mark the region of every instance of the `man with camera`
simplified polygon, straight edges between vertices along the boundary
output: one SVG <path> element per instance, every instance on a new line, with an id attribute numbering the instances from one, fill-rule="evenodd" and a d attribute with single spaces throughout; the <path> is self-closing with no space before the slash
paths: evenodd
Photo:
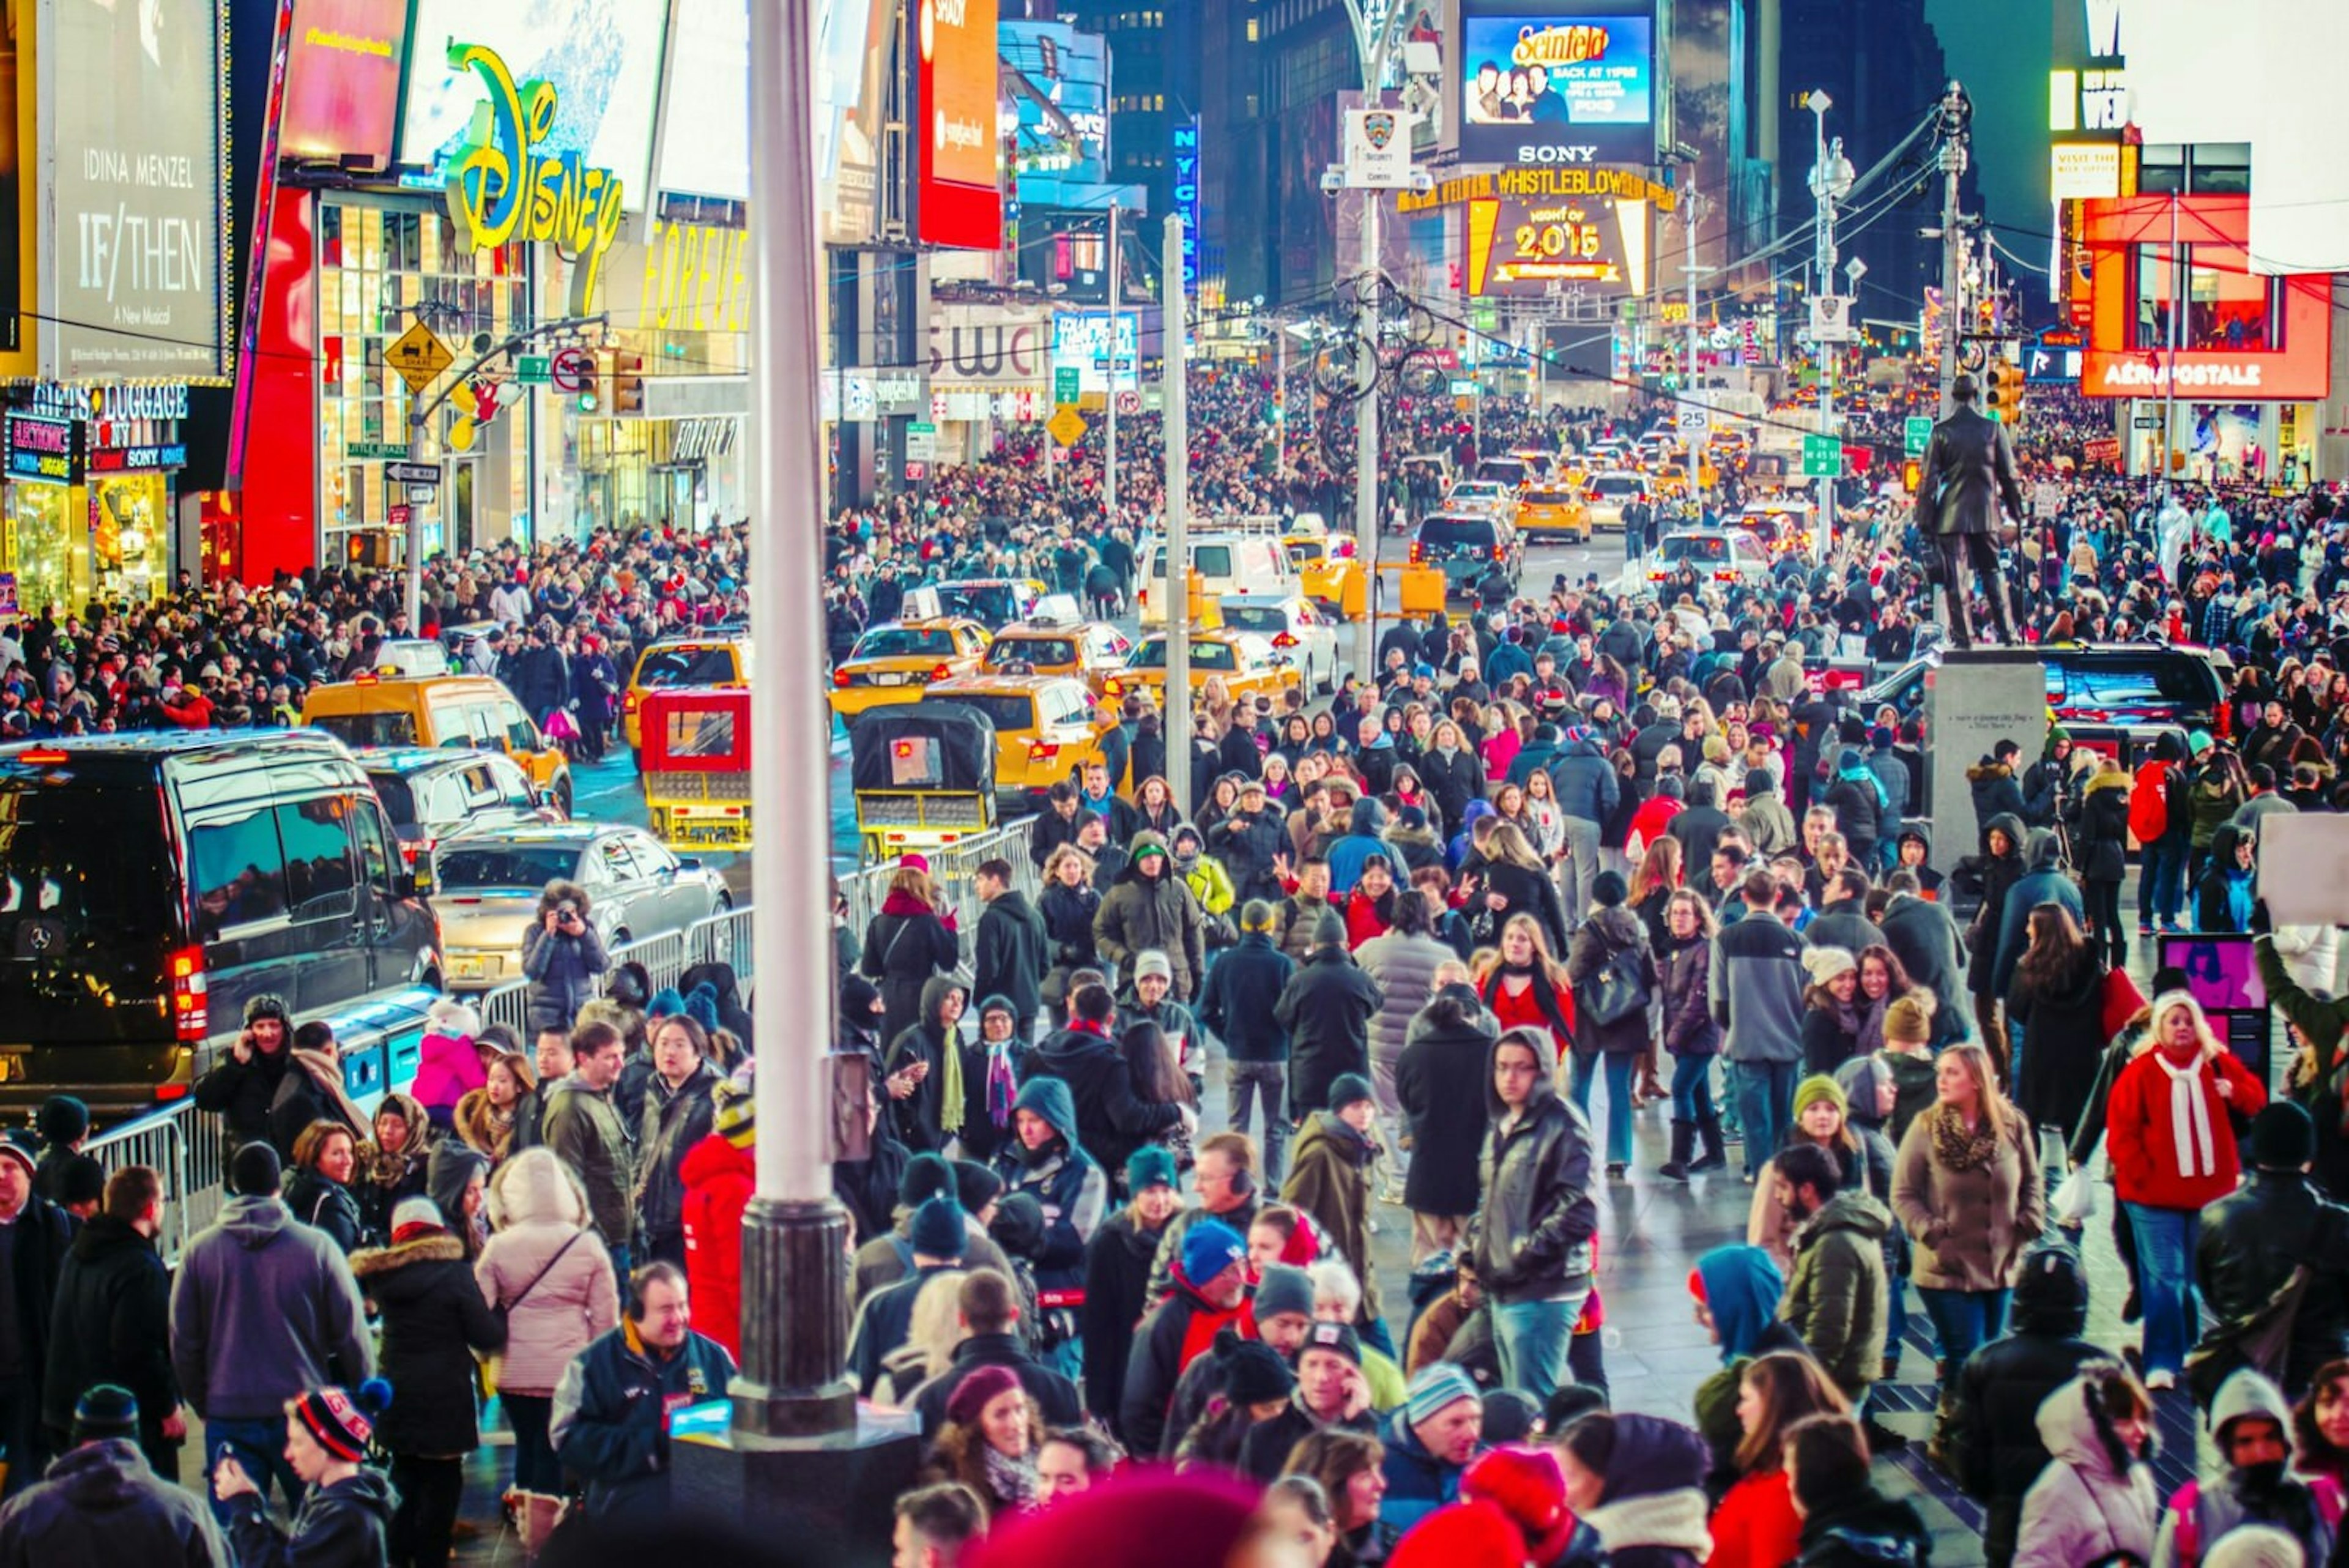
<path id="1" fill-rule="evenodd" d="M 522 959 L 524 976 L 530 981 L 529 1013 L 532 1028 L 569 1027 L 575 1022 L 580 1007 L 596 995 L 599 978 L 609 967 L 610 960 L 589 918 L 589 896 L 575 883 L 559 880 L 549 883 L 541 898 L 533 923 L 524 932 Z"/>

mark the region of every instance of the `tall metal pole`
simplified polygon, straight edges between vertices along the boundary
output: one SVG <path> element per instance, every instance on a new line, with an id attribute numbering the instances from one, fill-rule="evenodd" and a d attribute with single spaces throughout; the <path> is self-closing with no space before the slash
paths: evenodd
<path id="1" fill-rule="evenodd" d="M 1364 615 L 1357 628 L 1354 671 L 1358 679 L 1375 680 L 1380 542 L 1381 536 L 1378 497 L 1380 441 L 1378 392 L 1380 357 L 1378 308 L 1380 227 L 1378 192 L 1364 190 L 1362 221 L 1364 271 L 1360 285 L 1356 326 L 1360 394 L 1354 407 L 1357 430 L 1355 519 L 1358 547 L 1364 559 L 1368 591 Z"/>
<path id="2" fill-rule="evenodd" d="M 2169 236 L 2168 264 L 2169 302 L 2167 362 L 2165 366 L 2166 397 L 2158 459 L 2160 463 L 2162 510 L 2166 510 L 2171 500 L 2174 467 L 2172 452 L 2176 433 L 2175 416 L 2178 358 L 2180 351 L 2180 326 L 2186 296 L 2190 293 L 2190 277 L 2180 266 L 2178 231 L 2179 195 L 2173 191 L 2169 203 Z"/>
<path id="3" fill-rule="evenodd" d="M 1941 144 L 1938 159 L 1944 176 L 1942 223 L 1942 286 L 1944 317 L 1940 358 L 1940 417 L 1947 418 L 1954 406 L 1950 393 L 1957 372 L 1957 339 L 1964 317 L 1959 223 L 1960 182 L 1967 165 L 1967 123 L 1970 113 L 1960 82 L 1952 79 L 1941 102 Z"/>
<path id="4" fill-rule="evenodd" d="M 1117 515 L 1117 408 L 1120 368 L 1119 330 L 1122 316 L 1122 275 L 1119 241 L 1119 205 L 1113 201 L 1108 206 L 1108 359 L 1109 369 L 1105 436 L 1103 489 L 1105 511 L 1103 529 L 1114 525 Z M 1174 573 L 1180 566 L 1171 564 L 1169 580 L 1172 585 Z M 1169 556 L 1170 563 L 1178 563 L 1180 558 Z"/>
<path id="5" fill-rule="evenodd" d="M 1682 395 L 1692 397 L 1697 389 L 1700 331 L 1697 317 L 1697 255 L 1702 199 L 1696 186 L 1696 161 L 1689 161 L 1689 189 L 1681 202 L 1687 244 L 1683 267 L 1686 305 L 1685 343 Z M 1696 499 L 1697 521 L 1703 521 L 1704 492 L 1702 478 L 1705 452 L 1704 436 L 1692 441 L 1688 461 L 1688 477 Z M 1708 404 L 1706 435 L 1710 433 L 1711 410 Z"/>
<path id="6" fill-rule="evenodd" d="M 1816 279 L 1815 301 L 1834 298 L 1837 255 L 1835 231 L 1838 189 L 1838 166 L 1842 161 L 1840 138 L 1831 147 L 1824 129 L 1825 115 L 1832 102 L 1824 91 L 1813 90 L 1808 99 L 1816 118 L 1816 159 L 1811 185 L 1818 206 L 1814 268 Z M 1822 434 L 1833 437 L 1836 428 L 1834 409 L 1837 345 L 1816 333 L 1814 346 L 1819 367 L 1819 428 Z M 1833 545 L 1836 530 L 1836 475 L 1822 472 L 1816 481 L 1819 545 L 1823 553 Z M 1818 317 L 1824 327 L 1827 315 Z"/>
<path id="7" fill-rule="evenodd" d="M 1277 485 L 1286 485 L 1286 454 L 1288 423 L 1288 402 L 1286 346 L 1288 332 L 1285 326 L 1276 324 L 1276 394 L 1277 400 L 1275 477 Z"/>
<path id="8" fill-rule="evenodd" d="M 829 897 L 831 830 L 824 792 L 804 784 L 828 768 L 830 712 L 811 671 L 823 669 L 823 470 L 820 424 L 820 242 L 807 94 L 752 92 L 750 160 L 755 306 L 752 369 L 756 496 L 749 547 L 762 576 L 751 665 L 753 876 L 758 905 L 750 944 L 761 998 L 755 1028 L 756 1193 L 745 1216 L 741 1254 L 742 1375 L 732 1386 L 735 1431 L 789 1437 L 854 1430 L 855 1386 L 843 1375 L 848 1335 L 847 1214 L 833 1198 L 830 1054 L 836 1033 Z M 761 83 L 815 81 L 810 0 L 750 0 L 750 79 Z"/>
<path id="9" fill-rule="evenodd" d="M 1163 339 L 1163 410 L 1165 454 L 1165 528 L 1168 570 L 1166 706 L 1164 717 L 1168 785 L 1179 811 L 1191 810 L 1193 758 L 1189 605 L 1186 296 L 1183 283 L 1183 221 L 1178 214 L 1165 218 L 1162 296 Z"/>

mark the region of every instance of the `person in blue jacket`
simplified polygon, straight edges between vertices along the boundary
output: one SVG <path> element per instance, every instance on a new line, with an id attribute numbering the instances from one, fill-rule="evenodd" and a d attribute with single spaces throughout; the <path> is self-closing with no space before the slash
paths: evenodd
<path id="1" fill-rule="evenodd" d="M 1409 1381 L 1403 1403 L 1389 1414 L 1382 1425 L 1384 1494 L 1379 1507 L 1379 1532 L 1388 1540 L 1397 1539 L 1433 1511 L 1458 1501 L 1462 1476 L 1482 1451 L 1483 1398 L 1474 1379 L 1457 1364 L 1438 1360 L 1423 1366 Z"/>
<path id="2" fill-rule="evenodd" d="M 1014 1104 L 1010 1140 L 997 1153 L 995 1168 L 1009 1193 L 1029 1192 L 1041 1206 L 1046 1222 L 1040 1245 L 1029 1256 L 1035 1268 L 1044 1361 L 1072 1379 L 1081 1376 L 1081 1344 L 1077 1335 L 1084 1282 L 1086 1248 L 1109 1211 L 1109 1181 L 1103 1170 L 1079 1145 L 1073 1099 L 1066 1081 L 1040 1075 L 1023 1085 Z"/>
<path id="3" fill-rule="evenodd" d="M 565 1469 L 585 1479 L 587 1516 L 599 1522 L 658 1523 L 670 1513 L 671 1454 L 668 1423 L 671 1407 L 727 1398 L 736 1365 L 721 1345 L 690 1329 L 690 1306 L 685 1272 L 668 1262 L 653 1262 L 633 1274 L 624 1322 L 591 1343 L 566 1366 L 554 1395 L 550 1431 L 559 1458 Z"/>
<path id="4" fill-rule="evenodd" d="M 2252 834 L 2226 824 L 2213 832 L 2211 857 L 2195 890 L 2194 928 L 2198 932 L 2247 933 L 2251 930 L 2255 901 L 2255 842 Z"/>

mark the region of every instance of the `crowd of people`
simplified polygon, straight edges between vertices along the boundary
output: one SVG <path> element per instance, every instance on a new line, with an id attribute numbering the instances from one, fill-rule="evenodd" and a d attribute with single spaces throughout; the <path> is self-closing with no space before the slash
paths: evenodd
<path id="1" fill-rule="evenodd" d="M 2201 642 L 2234 654 L 2226 723 L 2161 739 L 2127 769 L 2062 732 L 1993 748 L 1933 835 L 1919 826 L 1930 737 L 1919 717 L 1814 689 L 1809 667 L 1858 641 L 1881 662 L 1930 644 L 1930 513 L 1863 501 L 1821 561 L 1785 560 L 1766 584 L 1534 582 L 1469 617 L 1396 623 L 1326 706 L 1199 694 L 1189 800 L 1168 787 L 1158 715 L 1128 710 L 1117 758 L 1051 790 L 1025 859 L 978 865 L 969 929 L 925 861 L 908 856 L 866 928 L 840 930 L 839 1046 L 871 1062 L 867 1138 L 833 1173 L 855 1236 L 848 1374 L 921 1434 L 925 1474 L 895 1509 L 900 1564 L 1064 1561 L 1111 1498 L 1125 1532 L 1155 1506 L 1203 1563 L 1922 1564 L 1930 1534 L 1880 1460 L 1912 1444 L 1984 1508 L 1992 1563 L 2330 1564 L 2349 1484 L 2349 1178 L 2334 928 L 2270 921 L 2252 873 L 2271 815 L 2333 810 L 2349 739 L 2349 562 L 2327 498 L 2182 491 L 2158 502 L 2074 469 L 2058 508 L 1991 551 L 1994 582 L 2031 642 Z M 740 1345 L 740 1220 L 754 1187 L 753 1032 L 737 977 L 712 964 L 665 990 L 568 927 L 549 888 L 525 1040 L 451 1000 L 434 1011 L 415 1083 L 363 1110 L 347 1096 L 326 1027 L 264 996 L 193 1094 L 225 1137 L 228 1202 L 166 1274 L 160 1176 L 79 1155 L 88 1116 L 60 1097 L 31 1141 L 0 1140 L 0 1386 L 7 1463 L 0 1560 L 437 1564 L 500 1521 L 460 1519 L 488 1418 L 512 1434 L 490 1461 L 524 1550 L 672 1518 L 672 1414 L 725 1399 Z M 391 577 L 334 571 L 132 608 L 23 618 L 0 649 L 0 733 L 45 736 L 141 725 L 291 722 L 306 684 L 350 673 L 409 635 Z M 1023 574 L 1119 607 L 1154 512 L 1154 419 L 1129 421 L 1113 515 L 1092 444 L 1051 460 L 1029 439 L 833 522 L 824 588 L 837 647 L 927 581 Z M 492 550 L 432 570 L 420 636 L 494 621 L 470 647 L 543 720 L 560 711 L 600 750 L 631 648 L 748 608 L 742 539 L 725 531 Z M 1750 1190 L 1746 1239 L 1695 1259 L 1687 1295 L 1720 1360 L 1686 1409 L 1657 1415 L 1607 1363 L 1608 1189 Z M 1228 373 L 1195 391 L 1194 483 L 1214 509 L 1344 513 L 1343 475 L 1309 438 L 1265 456 L 1267 387 Z M 2228 1047 L 2190 970 L 2151 970 L 2147 937 L 2245 937 L 2296 1054 L 2272 1075 Z M 2157 1412 L 2190 1398 L 2212 1450 L 2196 1482 L 2159 1497 L 2149 1471 Z M 2128 1281 L 2121 1343 L 2089 1342 L 2085 1227 L 2102 1218 Z M 1610 421 L 1494 403 L 1483 443 L 1575 447 Z M 1466 440 L 1447 409 L 1392 422 L 1390 509 L 1418 504 L 1399 457 Z M 1908 1429 L 1885 1391 L 1914 1344 L 1931 1345 L 1936 1408 Z M 1410 1264 L 1381 1269 L 1373 1239 L 1391 1227 Z"/>

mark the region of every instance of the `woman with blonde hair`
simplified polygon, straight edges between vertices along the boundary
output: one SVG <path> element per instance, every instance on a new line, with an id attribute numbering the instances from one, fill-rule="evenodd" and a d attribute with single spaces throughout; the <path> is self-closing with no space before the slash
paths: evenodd
<path id="1" fill-rule="evenodd" d="M 1517 914 L 1526 914 L 1537 922 L 1549 952 L 1563 953 L 1567 948 L 1569 926 L 1554 879 L 1520 827 L 1514 822 L 1502 818 L 1491 831 L 1486 842 L 1483 885 L 1485 907 L 1497 928 Z"/>
<path id="2" fill-rule="evenodd" d="M 1080 969 L 1090 969 L 1102 961 L 1093 950 L 1093 917 L 1101 912 L 1101 890 L 1093 886 L 1093 857 L 1072 844 L 1063 844 L 1044 859 L 1044 890 L 1036 896 L 1036 913 L 1043 917 L 1045 971 L 1043 997 L 1046 1007 L 1059 1007 L 1068 1000 L 1069 976 Z"/>
<path id="3" fill-rule="evenodd" d="M 1516 1026 L 1547 1032 L 1555 1045 L 1557 1064 L 1568 1061 L 1574 1041 L 1574 1004 L 1571 983 L 1564 968 L 1554 959 L 1538 922 L 1529 914 L 1516 914 L 1503 923 L 1497 946 L 1479 951 L 1472 966 L 1475 990 L 1495 1019 L 1500 1033 Z"/>
<path id="4" fill-rule="evenodd" d="M 927 1277 L 916 1295 L 906 1341 L 884 1357 L 879 1402 L 895 1408 L 910 1409 L 915 1392 L 925 1383 L 947 1370 L 968 1332 L 961 1322 L 959 1309 L 960 1288 L 967 1272 L 947 1268 Z"/>
<path id="5" fill-rule="evenodd" d="M 1978 1044 L 1963 1043 L 1944 1047 L 1936 1060 L 1936 1103 L 1910 1124 L 1895 1160 L 1890 1207 L 1915 1246 L 1911 1273 L 1936 1329 L 1942 1362 L 1942 1396 L 1934 1442 L 1939 1447 L 1951 1417 L 1956 1375 L 1975 1348 L 2003 1334 L 2010 1293 L 2024 1249 L 2046 1229 L 2044 1192 L 2034 1137 L 2026 1118 L 2000 1093 L 1989 1052 Z"/>

